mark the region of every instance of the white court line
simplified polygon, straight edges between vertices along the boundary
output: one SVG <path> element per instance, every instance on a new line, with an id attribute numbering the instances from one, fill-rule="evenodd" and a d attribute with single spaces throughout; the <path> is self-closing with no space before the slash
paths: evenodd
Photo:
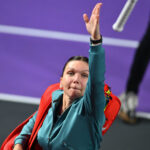
<path id="1" fill-rule="evenodd" d="M 148 113 L 144 112 L 136 112 L 136 116 L 140 118 L 150 119 L 150 113 L 146 112 Z"/>
<path id="2" fill-rule="evenodd" d="M 0 100 L 3 101 L 13 102 L 22 103 L 30 104 L 34 104 L 38 105 L 40 102 L 40 98 L 38 98 L 26 96 L 17 95 L 11 94 L 0 93 Z"/>
<path id="3" fill-rule="evenodd" d="M 0 93 L 0 101 L 12 102 L 21 103 L 36 105 L 39 105 L 40 101 L 40 98 L 30 97 L 26 96 L 22 96 L 11 94 Z M 150 119 L 150 113 L 146 112 L 148 113 L 144 112 L 136 112 L 136 116 L 140 118 Z"/>
<path id="4" fill-rule="evenodd" d="M 4 25 L 0 25 L 0 33 L 11 34 L 27 36 L 35 37 L 46 38 L 62 40 L 78 42 L 89 43 L 89 35 L 79 34 L 73 33 L 61 32 L 57 31 L 45 30 L 38 29 L 28 28 L 13 26 Z M 139 42 L 134 40 L 121 39 L 117 38 L 103 37 L 103 44 L 105 45 L 116 46 L 123 47 L 136 48 L 138 46 Z"/>

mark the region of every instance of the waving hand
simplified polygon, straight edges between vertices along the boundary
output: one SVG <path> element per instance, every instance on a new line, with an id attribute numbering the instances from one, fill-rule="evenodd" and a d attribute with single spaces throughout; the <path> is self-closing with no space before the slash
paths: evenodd
<path id="1" fill-rule="evenodd" d="M 90 20 L 87 15 L 88 14 L 83 14 L 83 17 L 86 27 L 87 30 L 91 36 L 92 39 L 95 40 L 99 40 L 101 38 L 100 34 L 99 19 L 100 10 L 102 5 L 102 3 L 97 3 L 94 8 L 91 14 Z"/>

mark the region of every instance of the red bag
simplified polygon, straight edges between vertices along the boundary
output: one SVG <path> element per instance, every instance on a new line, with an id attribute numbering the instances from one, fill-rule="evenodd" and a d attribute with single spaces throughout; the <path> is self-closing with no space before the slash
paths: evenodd
<path id="1" fill-rule="evenodd" d="M 37 116 L 32 133 L 29 140 L 27 148 L 28 150 L 34 149 L 38 150 L 42 150 L 40 146 L 38 144 L 36 140 L 36 138 L 38 131 L 42 125 L 43 122 L 50 107 L 51 107 L 52 93 L 54 91 L 60 89 L 59 86 L 59 82 L 48 87 L 46 91 L 44 93 L 41 99 Z M 111 125 L 116 117 L 119 111 L 121 105 L 120 101 L 116 96 L 112 94 L 109 87 L 105 83 L 104 91 L 106 99 L 106 106 L 104 110 L 105 115 L 106 119 L 105 123 L 102 130 L 102 134 L 104 135 Z M 19 135 L 23 127 L 29 120 L 34 114 L 33 114 L 28 118 L 14 130 L 12 132 L 5 140 L 2 145 L 0 150 L 12 150 L 13 148 L 15 138 Z"/>
<path id="2" fill-rule="evenodd" d="M 6 138 L 1 147 L 1 150 L 12 150 L 13 148 L 15 138 L 19 135 L 23 127 L 28 121 L 31 117 L 32 119 L 33 113 L 32 115 L 18 126 L 12 131 L 10 135 Z"/>

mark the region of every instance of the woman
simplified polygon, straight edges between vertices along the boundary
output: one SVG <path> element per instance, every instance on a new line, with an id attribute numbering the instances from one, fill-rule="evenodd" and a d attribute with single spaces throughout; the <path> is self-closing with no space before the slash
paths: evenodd
<path id="1" fill-rule="evenodd" d="M 52 106 L 49 110 L 45 119 L 37 135 L 37 140 L 39 145 L 45 150 L 64 150 L 68 149 L 73 150 L 98 150 L 100 147 L 100 142 L 102 138 L 102 127 L 105 121 L 104 110 L 105 105 L 104 86 L 105 59 L 104 49 L 101 46 L 102 36 L 101 38 L 99 27 L 99 12 L 102 4 L 98 3 L 94 8 L 91 15 L 89 20 L 87 14 L 83 15 L 87 31 L 91 34 L 91 44 L 89 54 L 89 65 L 86 57 L 72 57 L 66 64 L 63 70 L 62 76 L 60 80 L 60 86 L 62 90 L 58 90 L 53 92 L 52 97 Z M 25 149 L 27 142 L 32 131 L 37 114 L 35 114 L 24 127 L 21 132 L 19 136 L 15 139 L 15 143 L 14 150 L 21 150 Z"/>

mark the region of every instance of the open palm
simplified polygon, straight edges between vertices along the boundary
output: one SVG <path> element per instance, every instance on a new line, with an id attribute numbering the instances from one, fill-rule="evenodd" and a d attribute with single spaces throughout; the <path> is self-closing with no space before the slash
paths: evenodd
<path id="1" fill-rule="evenodd" d="M 87 30 L 91 36 L 91 37 L 93 40 L 97 40 L 101 38 L 100 36 L 99 21 L 99 17 L 100 9 L 102 5 L 102 3 L 97 3 L 99 4 L 96 4 L 92 12 L 90 19 L 88 18 L 87 14 L 83 14 L 83 17 L 86 27 Z"/>

